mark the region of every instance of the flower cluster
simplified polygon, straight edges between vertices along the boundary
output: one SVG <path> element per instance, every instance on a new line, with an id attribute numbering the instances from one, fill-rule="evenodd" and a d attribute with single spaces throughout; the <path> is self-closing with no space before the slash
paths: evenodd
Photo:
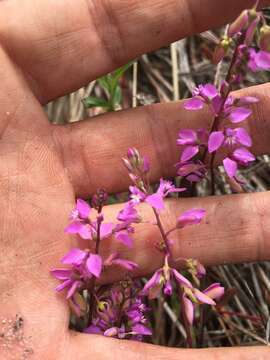
<path id="1" fill-rule="evenodd" d="M 129 149 L 124 163 L 128 170 L 133 184 L 130 187 L 130 197 L 118 214 L 115 223 L 105 221 L 102 210 L 107 197 L 103 190 L 93 197 L 91 206 L 84 200 L 78 199 L 75 208 L 71 211 L 70 224 L 65 228 L 66 233 L 79 235 L 88 245 L 85 249 L 75 248 L 71 249 L 61 260 L 62 264 L 70 268 L 52 269 L 51 274 L 62 283 L 55 288 L 57 292 L 66 290 L 66 297 L 74 314 L 78 317 L 85 317 L 85 325 L 81 330 L 86 333 L 92 333 L 123 339 L 141 340 L 152 333 L 145 315 L 149 309 L 145 302 L 147 298 L 153 299 L 160 294 L 164 296 L 171 296 L 175 291 L 180 303 L 183 316 L 187 320 L 188 326 L 192 326 L 193 322 L 195 305 L 204 304 L 215 305 L 214 299 L 221 297 L 225 289 L 218 284 L 214 284 L 209 288 L 203 291 L 199 290 L 200 280 L 206 273 L 205 267 L 194 259 L 183 259 L 183 274 L 171 266 L 173 262 L 172 247 L 174 243 L 170 236 L 173 232 L 178 231 L 188 226 L 200 224 L 205 215 L 205 210 L 198 208 L 190 209 L 183 212 L 177 217 L 175 225 L 172 229 L 165 230 L 160 216 L 165 207 L 165 198 L 174 193 L 181 194 L 185 189 L 176 187 L 172 181 L 161 179 L 154 193 L 149 182 L 150 165 L 147 159 L 140 156 L 136 149 Z M 154 224 L 159 229 L 161 241 L 153 243 L 153 251 L 159 251 L 164 257 L 164 265 L 154 273 L 148 282 L 143 286 L 140 280 L 132 280 L 131 273 L 138 268 L 138 264 L 128 259 L 122 258 L 119 253 L 113 251 L 106 257 L 102 256 L 102 249 L 110 240 L 114 239 L 121 242 L 123 246 L 133 247 L 133 235 L 136 225 L 143 220 L 139 212 L 142 202 L 152 210 L 155 220 Z M 99 285 L 95 282 L 112 267 L 118 267 L 122 269 L 125 280 L 112 285 Z"/>
<path id="2" fill-rule="evenodd" d="M 219 91 L 213 84 L 201 85 L 194 90 L 192 99 L 186 101 L 185 108 L 192 111 L 200 110 L 205 104 L 209 107 L 214 117 L 218 116 L 220 123 L 220 130 L 209 132 L 203 128 L 196 131 L 191 129 L 180 130 L 177 144 L 183 147 L 182 153 L 178 167 L 178 174 L 183 176 L 183 169 L 189 168 L 191 172 L 184 175 L 192 182 L 200 181 L 206 170 L 206 166 L 201 165 L 201 171 L 196 168 L 197 162 L 192 160 L 199 154 L 201 149 L 206 151 L 210 154 L 222 149 L 222 154 L 225 154 L 223 164 L 228 177 L 237 179 L 236 176 L 238 165 L 247 165 L 254 161 L 256 157 L 246 148 L 252 146 L 252 140 L 246 129 L 242 127 L 236 128 L 231 128 L 228 123 L 237 124 L 245 120 L 250 116 L 252 112 L 248 106 L 259 101 L 257 98 L 249 96 L 240 98 L 228 96 L 223 104 L 222 92 L 225 90 Z M 227 86 L 223 84 L 223 87 Z"/>
<path id="3" fill-rule="evenodd" d="M 227 33 L 218 46 L 214 55 L 214 62 L 218 63 L 232 52 L 232 57 L 227 76 L 222 82 L 219 89 L 212 84 L 200 85 L 193 90 L 192 98 L 186 101 L 184 105 L 186 110 L 197 111 L 207 107 L 213 119 L 211 129 L 182 129 L 179 133 L 177 144 L 182 147 L 181 157 L 177 165 L 178 175 L 185 178 L 191 182 L 197 182 L 204 178 L 208 170 L 211 170 L 212 182 L 214 182 L 214 162 L 217 151 L 219 155 L 218 161 L 222 160 L 225 171 L 228 177 L 239 183 L 242 183 L 237 177 L 237 171 L 239 167 L 248 165 L 256 159 L 249 149 L 252 145 L 251 137 L 245 127 L 238 127 L 238 124 L 249 118 L 252 114 L 251 105 L 256 104 L 259 100 L 252 96 L 238 97 L 231 94 L 234 87 L 239 84 L 242 77 L 248 69 L 252 71 L 270 70 L 270 28 L 266 23 L 262 13 L 257 10 L 257 5 L 251 9 L 243 11 L 240 15 L 229 27 Z M 257 43 L 254 48 L 254 39 Z"/>
<path id="4" fill-rule="evenodd" d="M 91 325 L 84 330 L 85 333 L 94 334 L 102 334 L 108 337 L 115 337 L 122 339 L 142 340 L 144 335 L 145 336 L 153 334 L 149 327 L 145 314 L 149 308 L 144 304 L 142 295 L 140 293 L 140 282 L 128 280 L 130 281 L 122 281 L 105 290 L 106 291 L 97 295 L 97 304 Z"/>

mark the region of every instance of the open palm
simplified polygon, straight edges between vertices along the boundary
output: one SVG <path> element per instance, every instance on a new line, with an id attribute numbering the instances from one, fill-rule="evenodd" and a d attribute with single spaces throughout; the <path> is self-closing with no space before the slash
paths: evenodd
<path id="1" fill-rule="evenodd" d="M 71 245 L 72 240 L 62 233 L 76 196 L 89 197 L 100 186 L 111 192 L 125 189 L 129 183 L 119 160 L 130 145 L 149 155 L 153 166 L 152 179 L 174 175 L 171 170 L 178 157 L 175 145 L 176 132 L 192 121 L 195 128 L 208 121 L 207 114 L 202 117 L 184 112 L 180 104 L 163 104 L 101 116 L 97 119 L 63 127 L 50 125 L 40 105 L 78 88 L 100 75 L 108 72 L 144 52 L 161 46 L 192 33 L 223 24 L 253 1 L 220 1 L 217 8 L 216 0 L 147 0 L 143 2 L 136 0 L 5 0 L 0 2 L 0 77 L 1 81 L 0 100 L 0 200 L 1 204 L 0 225 L 0 320 L 14 319 L 17 313 L 24 321 L 24 337 L 33 352 L 32 359 L 95 359 L 177 359 L 182 356 L 193 360 L 204 354 L 207 358 L 268 359 L 270 349 L 264 348 L 243 349 L 179 350 L 165 349 L 142 344 L 73 333 L 68 330 L 68 310 L 63 299 L 53 293 L 55 282 L 48 272 Z M 168 215 L 165 220 L 172 223 L 179 212 L 195 203 L 208 211 L 209 224 L 202 225 L 199 235 L 195 229 L 187 229 L 175 249 L 175 257 L 182 255 L 197 257 L 206 264 L 215 264 L 228 261 L 244 261 L 270 258 L 270 216 L 269 194 L 248 194 L 221 199 L 190 199 L 168 202 Z M 269 89 L 267 85 L 244 90 L 262 99 L 256 110 L 257 117 L 252 120 L 256 154 L 268 151 L 270 105 L 267 100 Z M 125 254 L 139 263 L 144 274 L 161 265 L 161 258 L 153 257 L 148 241 L 154 236 L 155 229 L 140 227 L 133 254 Z M 0 359 L 20 359 L 23 347 L 15 338 L 6 350 L 0 340 Z M 116 212 L 117 206 L 105 209 L 110 217 Z M 238 208 L 237 217 L 231 217 L 236 201 Z M 146 217 L 151 215 L 144 209 Z"/>

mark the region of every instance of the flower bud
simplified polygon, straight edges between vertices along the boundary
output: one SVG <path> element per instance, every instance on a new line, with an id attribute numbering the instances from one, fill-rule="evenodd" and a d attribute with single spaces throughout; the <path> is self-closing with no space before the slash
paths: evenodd
<path id="1" fill-rule="evenodd" d="M 104 336 L 109 337 L 114 337 L 118 335 L 119 329 L 117 327 L 113 327 L 108 329 L 104 332 Z"/>
<path id="2" fill-rule="evenodd" d="M 224 58 L 228 51 L 232 43 L 232 39 L 230 37 L 226 36 L 224 36 L 221 40 L 219 44 L 216 48 L 213 57 L 213 62 L 214 64 L 218 64 Z"/>
<path id="3" fill-rule="evenodd" d="M 230 25 L 228 31 L 228 36 L 231 37 L 235 36 L 238 33 L 247 27 L 249 22 L 249 12 L 248 10 L 244 10 L 235 21 L 231 24 Z"/>
<path id="4" fill-rule="evenodd" d="M 264 25 L 260 30 L 259 45 L 261 50 L 265 51 L 270 52 L 270 26 L 266 25 Z"/>

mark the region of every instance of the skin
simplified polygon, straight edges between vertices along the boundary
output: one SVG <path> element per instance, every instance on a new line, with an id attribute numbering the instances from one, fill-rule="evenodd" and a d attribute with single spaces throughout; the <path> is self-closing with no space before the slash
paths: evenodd
<path id="1" fill-rule="evenodd" d="M 175 145 L 177 131 L 191 123 L 195 128 L 209 121 L 206 113 L 187 113 L 181 104 L 161 104 L 115 114 L 109 114 L 78 124 L 61 127 L 50 125 L 40 105 L 78 88 L 93 79 L 116 68 L 142 53 L 157 48 L 188 35 L 221 25 L 234 18 L 244 6 L 248 7 L 254 2 L 245 0 L 229 0 L 216 2 L 216 0 L 102 0 L 1 0 L 0 5 L 0 132 L 1 136 L 0 147 L 0 319 L 14 319 L 16 313 L 24 318 L 24 335 L 34 352 L 30 359 L 102 359 L 200 359 L 265 360 L 269 358 L 270 350 L 266 347 L 192 350 L 172 349 L 73 333 L 68 330 L 68 310 L 63 297 L 53 293 L 56 282 L 48 272 L 76 241 L 62 233 L 76 196 L 89 197 L 101 186 L 112 192 L 126 189 L 129 182 L 120 160 L 130 145 L 149 155 L 152 165 L 152 180 L 173 175 L 172 165 L 176 162 L 178 149 Z M 206 208 L 208 221 L 199 227 L 191 227 L 175 234 L 174 258 L 182 256 L 197 257 L 207 265 L 229 262 L 270 260 L 270 193 L 262 193 L 200 199 L 184 199 L 168 202 L 163 222 L 170 227 L 180 212 L 193 206 Z M 262 85 L 242 91 L 257 96 L 262 101 L 254 107 L 254 117 L 248 121 L 254 138 L 254 150 L 256 154 L 268 153 L 270 126 L 269 85 Z M 119 247 L 123 255 L 138 262 L 141 268 L 141 274 L 146 274 L 160 266 L 162 260 L 158 254 L 153 256 L 150 239 L 158 235 L 156 228 L 139 226 L 134 248 L 131 252 Z M 8 351 L 0 344 L 0 359 L 18 359 L 21 349 L 15 340 Z M 106 216 L 113 218 L 119 206 L 106 207 Z M 152 218 L 149 209 L 142 207 L 146 219 Z M 118 274 L 112 274 L 106 281 L 116 279 Z M 260 5 L 269 5 L 270 1 L 265 1 Z"/>

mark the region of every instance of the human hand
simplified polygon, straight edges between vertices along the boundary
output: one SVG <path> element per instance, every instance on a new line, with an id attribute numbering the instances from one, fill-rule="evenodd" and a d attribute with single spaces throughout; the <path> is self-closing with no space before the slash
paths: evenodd
<path id="1" fill-rule="evenodd" d="M 26 343 L 21 342 L 15 331 L 9 341 L 0 337 L 0 358 L 5 359 L 19 359 L 25 349 L 33 349 L 31 359 L 87 359 L 91 357 L 103 360 L 115 358 L 138 359 L 177 359 L 183 356 L 191 360 L 204 356 L 210 359 L 267 359 L 269 348 L 248 348 L 196 350 L 167 349 L 149 345 L 74 333 L 68 330 L 68 310 L 62 298 L 53 292 L 55 282 L 48 272 L 70 247 L 72 240 L 62 233 L 76 196 L 88 197 L 102 186 L 109 192 L 116 192 L 127 188 L 128 184 L 120 159 L 131 145 L 149 155 L 153 169 L 152 180 L 172 175 L 173 164 L 177 161 L 176 136 L 179 129 L 193 122 L 195 128 L 208 121 L 206 116 L 185 112 L 179 103 L 157 105 L 104 115 L 94 120 L 61 127 L 50 125 L 40 105 L 78 88 L 100 75 L 110 71 L 142 53 L 164 45 L 192 33 L 215 27 L 230 20 L 253 1 L 222 1 L 217 6 L 215 0 L 155 0 L 104 1 L 70 0 L 8 0 L 0 2 L 0 77 L 1 81 L 0 108 L 0 183 L 1 212 L 0 217 L 1 241 L 0 274 L 0 321 L 14 320 L 17 313 L 24 320 L 21 329 Z M 270 259 L 269 193 L 199 199 L 168 200 L 167 215 L 163 218 L 168 225 L 175 222 L 176 213 L 193 206 L 206 208 L 209 223 L 200 226 L 200 232 L 191 228 L 183 230 L 180 241 L 174 245 L 174 258 L 184 256 L 198 258 L 205 264 L 212 264 Z M 254 107 L 256 116 L 249 122 L 254 138 L 254 152 L 259 154 L 268 152 L 269 115 L 268 85 L 254 87 L 243 92 L 260 97 L 260 103 Z M 138 262 L 143 273 L 148 273 L 161 265 L 161 257 L 153 257 L 149 242 L 155 235 L 155 228 L 139 226 L 133 252 L 126 255 Z M 106 208 L 108 217 L 116 213 L 118 205 Z M 232 217 L 237 202 L 237 217 Z M 143 208 L 146 218 L 152 216 Z"/>

